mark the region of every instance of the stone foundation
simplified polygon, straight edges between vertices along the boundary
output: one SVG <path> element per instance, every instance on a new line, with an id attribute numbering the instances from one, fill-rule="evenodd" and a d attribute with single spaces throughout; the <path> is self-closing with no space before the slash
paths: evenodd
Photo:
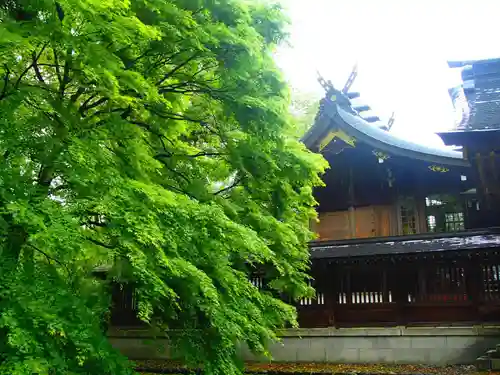
<path id="1" fill-rule="evenodd" d="M 308 362 L 410 364 L 443 365 L 458 364 L 471 364 L 487 350 L 496 346 L 500 341 L 500 326 L 489 327 L 483 326 L 470 326 L 466 327 L 402 327 L 380 328 L 352 328 L 338 329 L 330 328 L 285 330 L 280 333 L 282 343 L 272 343 L 269 347 L 275 362 Z M 110 339 L 114 346 L 131 359 L 168 359 L 168 338 L 157 338 L 155 346 L 149 346 L 146 341 L 151 335 L 146 331 L 139 329 L 112 329 L 109 334 Z M 242 355 L 247 361 L 268 361 L 268 359 L 255 357 L 246 348 L 240 348 Z"/>

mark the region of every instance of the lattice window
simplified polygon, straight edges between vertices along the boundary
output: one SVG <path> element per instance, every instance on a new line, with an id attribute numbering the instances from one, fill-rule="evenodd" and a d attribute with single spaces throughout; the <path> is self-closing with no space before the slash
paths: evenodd
<path id="1" fill-rule="evenodd" d="M 435 232 L 436 230 L 436 217 L 433 215 L 428 215 L 427 217 L 427 221 L 428 231 L 431 232 Z"/>
<path id="2" fill-rule="evenodd" d="M 448 266 L 440 266 L 425 273 L 425 280 L 424 281 L 426 288 L 421 291 L 421 298 L 433 302 L 450 302 L 465 301 L 469 299 L 466 292 L 465 277 L 465 273 L 464 268 L 453 265 Z"/>
<path id="3" fill-rule="evenodd" d="M 411 204 L 402 204 L 400 207 L 400 213 L 402 230 L 402 234 L 406 235 L 417 234 L 417 225 L 415 205 Z"/>
<path id="4" fill-rule="evenodd" d="M 431 197 L 426 197 L 426 205 L 427 207 L 434 206 L 441 206 L 443 205 L 443 201 L 438 199 L 435 199 Z"/>
<path id="5" fill-rule="evenodd" d="M 320 305 L 324 305 L 325 303 L 325 294 L 321 292 L 316 292 L 315 297 L 311 298 L 304 298 L 299 301 L 299 305 L 303 306 Z"/>
<path id="6" fill-rule="evenodd" d="M 111 321 L 114 324 L 118 326 L 129 325 L 136 325 L 140 320 L 137 318 L 138 304 L 137 294 L 136 290 L 132 284 L 128 284 L 114 283 L 112 286 L 112 298 Z"/>
<path id="7" fill-rule="evenodd" d="M 256 276 L 250 279 L 251 284 L 259 289 L 262 289 L 264 286 L 264 281 L 262 277 Z"/>
<path id="8" fill-rule="evenodd" d="M 342 293 L 338 293 L 337 298 L 337 304 L 345 304 L 349 303 L 354 304 L 371 304 L 384 303 L 383 292 L 381 291 L 372 292 L 370 291 L 361 291 L 363 292 Z M 389 290 L 388 295 L 388 302 L 392 304 L 392 294 Z"/>
<path id="9" fill-rule="evenodd" d="M 500 299 L 500 265 L 496 264 L 488 264 L 482 266 L 483 282 L 483 288 L 484 298 L 488 300 L 496 300 Z"/>
<path id="10" fill-rule="evenodd" d="M 446 231 L 449 232 L 454 232 L 461 231 L 465 229 L 464 220 L 464 216 L 462 212 L 458 212 L 454 213 L 446 213 L 445 215 L 445 219 Z"/>
<path id="11" fill-rule="evenodd" d="M 339 289 L 336 298 L 336 304 L 368 304 L 393 303 L 392 291 L 388 290 L 384 293 L 384 275 L 382 270 L 362 269 L 364 270 L 357 270 L 344 274 L 340 279 Z"/>
<path id="12" fill-rule="evenodd" d="M 129 284 L 124 284 L 118 283 L 113 285 L 113 302 L 114 306 L 117 310 L 124 311 L 136 311 L 138 306 L 137 305 L 137 295 L 136 290 L 133 286 Z"/>

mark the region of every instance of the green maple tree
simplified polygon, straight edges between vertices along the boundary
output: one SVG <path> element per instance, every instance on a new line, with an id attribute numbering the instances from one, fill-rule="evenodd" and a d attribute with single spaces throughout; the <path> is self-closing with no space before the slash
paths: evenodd
<path id="1" fill-rule="evenodd" d="M 272 50 L 282 40 L 284 19 L 280 7 L 253 1 L 166 0 L 7 0 L 0 4 L 0 228 L 0 374 L 130 374 L 130 364 L 112 349 L 102 330 L 102 322 L 109 307 L 108 289 L 89 276 L 95 265 L 110 264 L 109 277 L 136 285 L 140 319 L 156 328 L 178 328 L 182 334 L 172 335 L 172 354 L 190 364 L 203 364 L 208 374 L 239 374 L 236 345 L 242 341 L 258 352 L 265 352 L 265 343 L 275 338 L 275 329 L 295 322 L 295 309 L 276 296 L 285 295 L 294 300 L 311 292 L 307 285 L 309 221 L 315 214 L 312 191 L 326 165 L 322 158 L 307 151 L 297 140 L 286 136 L 290 123 L 288 91 L 272 59 Z M 268 286 L 265 292 L 252 285 L 248 279 L 255 266 L 264 271 Z"/>

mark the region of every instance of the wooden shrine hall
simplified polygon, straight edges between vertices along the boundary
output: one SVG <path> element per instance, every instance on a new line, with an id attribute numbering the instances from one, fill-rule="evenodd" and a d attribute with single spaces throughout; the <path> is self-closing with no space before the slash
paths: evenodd
<path id="1" fill-rule="evenodd" d="M 490 213 L 500 212 L 497 166 L 491 158 L 496 151 L 488 135 L 469 137 L 452 133 L 441 135 L 447 143 L 463 147 L 461 151 L 445 148 L 434 148 L 402 140 L 388 131 L 391 124 L 382 124 L 378 117 L 365 115 L 370 108 L 352 104 L 359 94 L 336 90 L 330 83 L 322 81 L 326 92 L 315 122 L 302 141 L 310 150 L 322 153 L 332 166 L 324 176 L 325 187 L 317 189 L 314 194 L 319 203 L 318 210 L 319 221 L 311 223 L 311 227 L 317 234 L 317 240 L 310 244 L 311 273 L 316 291 L 315 298 L 300 300 L 297 305 L 300 326 L 304 328 L 324 327 L 475 324 L 500 321 L 500 227 L 500 214 L 496 217 Z M 116 287 L 113 299 L 112 325 L 118 326 L 137 325 L 133 292 L 128 288 Z M 256 274 L 252 279 L 254 285 L 265 288 L 265 276 Z M 486 157 L 480 158 L 483 164 L 477 162 L 477 153 Z M 454 99 L 461 90 L 450 92 Z M 466 143 L 466 139 L 476 139 L 474 144 Z"/>
<path id="2" fill-rule="evenodd" d="M 301 327 L 325 327 L 458 324 L 500 321 L 500 229 L 478 227 L 482 197 L 477 195 L 478 175 L 462 152 L 444 148 L 432 148 L 400 139 L 378 124 L 378 119 L 362 117 L 368 106 L 355 107 L 351 102 L 357 95 L 336 90 L 331 84 L 323 82 L 326 92 L 314 125 L 302 140 L 312 151 L 321 152 L 332 167 L 323 177 L 326 186 L 314 192 L 318 201 L 319 222 L 311 224 L 319 238 L 310 245 L 313 278 L 317 296 L 300 302 L 298 308 Z"/>

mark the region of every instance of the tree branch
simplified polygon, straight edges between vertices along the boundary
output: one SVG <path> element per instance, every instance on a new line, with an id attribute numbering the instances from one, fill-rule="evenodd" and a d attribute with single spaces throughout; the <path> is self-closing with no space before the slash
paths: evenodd
<path id="1" fill-rule="evenodd" d="M 125 68 L 126 70 L 130 69 L 141 59 L 147 56 L 147 55 L 153 50 L 149 49 L 147 50 L 131 61 L 129 61 L 126 65 L 125 63 Z"/>
<path id="2" fill-rule="evenodd" d="M 91 104 L 89 104 L 82 110 L 87 111 L 100 105 L 106 103 L 109 99 L 104 97 L 96 101 Z"/>
<path id="3" fill-rule="evenodd" d="M 130 121 L 130 123 L 138 126 L 143 128 L 147 130 L 151 133 L 155 135 L 159 138 L 163 148 L 167 153 L 168 151 L 164 142 L 163 141 L 164 139 L 171 143 L 170 144 L 174 145 L 173 141 L 169 139 L 162 134 L 158 132 L 150 125 L 149 124 L 137 121 Z"/>
<path id="4" fill-rule="evenodd" d="M 10 71 L 7 65 L 4 65 L 6 71 L 3 79 L 4 83 L 1 94 L 0 95 L 0 100 L 1 100 L 6 97 L 8 84 L 9 82 Z"/>
<path id="5" fill-rule="evenodd" d="M 182 178 L 185 182 L 190 183 L 190 180 L 182 173 L 172 168 L 166 161 L 162 160 L 160 156 L 158 155 L 154 157 L 154 159 L 159 161 L 169 170 L 177 175 Z"/>
<path id="6" fill-rule="evenodd" d="M 229 186 L 218 191 L 214 193 L 214 196 L 221 194 L 227 191 L 232 189 L 238 185 L 239 185 L 242 180 L 242 178 L 238 178 Z"/>
<path id="7" fill-rule="evenodd" d="M 86 239 L 91 242 L 97 245 L 105 248 L 108 249 L 114 250 L 116 247 L 117 246 L 110 245 L 94 239 L 90 238 L 87 237 Z"/>
<path id="8" fill-rule="evenodd" d="M 99 94 L 95 93 L 91 95 L 82 103 L 82 104 L 79 109 L 80 114 L 83 115 L 83 113 L 88 103 L 98 95 Z"/>
<path id="9" fill-rule="evenodd" d="M 191 194 L 181 189 L 171 185 L 164 183 L 163 182 L 163 186 L 169 189 L 179 193 L 184 194 L 195 200 L 199 200 L 198 198 Z"/>
<path id="10" fill-rule="evenodd" d="M 66 57 L 64 66 L 64 70 L 60 87 L 60 97 L 62 98 L 64 95 L 65 90 L 67 85 L 71 80 L 69 76 L 70 66 L 70 62 L 72 53 L 72 49 L 68 48 L 66 51 Z"/>
<path id="11" fill-rule="evenodd" d="M 158 86 L 162 84 L 163 82 L 169 78 L 179 70 L 185 66 L 190 62 L 198 57 L 201 53 L 200 51 L 196 51 L 192 56 L 187 59 L 182 63 L 178 65 L 173 69 L 164 75 L 163 78 L 158 81 L 157 81 L 156 85 Z"/>
<path id="12" fill-rule="evenodd" d="M 103 110 L 99 110 L 92 113 L 88 118 L 90 119 L 96 116 L 107 114 L 117 113 L 121 112 L 121 115 L 120 115 L 122 119 L 126 119 L 130 114 L 132 110 L 130 106 L 126 108 L 120 108 Z"/>
<path id="13" fill-rule="evenodd" d="M 72 95 L 71 94 L 70 100 L 72 103 L 76 102 L 77 99 L 85 92 L 85 88 L 83 87 L 79 87 L 76 92 Z"/>
<path id="14" fill-rule="evenodd" d="M 56 51 L 54 48 L 52 48 L 54 59 L 56 74 L 59 83 L 59 87 L 63 86 L 62 85 L 62 78 L 60 70 L 60 68 Z"/>
<path id="15" fill-rule="evenodd" d="M 212 152 L 198 152 L 200 153 L 188 155 L 190 154 L 175 154 L 171 153 L 167 154 L 163 154 L 161 153 L 156 155 L 155 158 L 160 157 L 166 157 L 164 158 L 175 157 L 194 158 L 206 156 L 225 156 L 230 155 L 226 153 Z"/>
<path id="16" fill-rule="evenodd" d="M 50 264 L 50 261 L 54 261 L 55 262 L 64 268 L 65 268 L 69 275 L 70 272 L 67 266 L 57 259 L 50 256 L 45 252 L 38 248 L 32 244 L 29 243 L 28 246 L 30 246 L 32 248 L 45 256 L 49 262 Z"/>
<path id="17" fill-rule="evenodd" d="M 45 43 L 38 54 L 33 57 L 35 57 L 31 63 L 28 66 L 21 74 L 18 78 L 15 85 L 16 89 L 18 88 L 20 83 L 22 79 L 33 66 L 33 61 L 37 61 L 41 55 L 44 51 L 48 44 L 49 43 Z"/>
<path id="18" fill-rule="evenodd" d="M 33 61 L 32 63 L 34 71 L 36 76 L 40 82 L 45 83 L 38 66 L 37 61 L 36 53 L 34 52 L 33 51 L 32 56 Z"/>
<path id="19" fill-rule="evenodd" d="M 42 166 L 39 172 L 38 177 L 38 183 L 40 186 L 49 187 L 51 183 L 53 178 L 53 174 L 54 170 L 51 166 Z"/>
<path id="20" fill-rule="evenodd" d="M 24 83 L 23 86 L 30 87 L 42 90 L 47 91 L 51 93 L 57 93 L 46 85 L 45 86 L 39 85 L 35 85 Z"/>
<path id="21" fill-rule="evenodd" d="M 161 94 L 169 93 L 184 94 L 197 94 L 195 93 L 206 94 L 212 92 L 211 90 L 203 89 L 185 89 L 165 88 L 161 88 L 157 91 Z"/>
<path id="22" fill-rule="evenodd" d="M 197 123 L 204 125 L 204 121 L 202 120 L 194 119 L 186 116 L 173 113 L 165 112 L 167 113 L 161 113 L 157 111 L 150 106 L 146 106 L 146 108 L 159 117 L 165 119 L 177 120 L 182 121 L 187 121 Z"/>

